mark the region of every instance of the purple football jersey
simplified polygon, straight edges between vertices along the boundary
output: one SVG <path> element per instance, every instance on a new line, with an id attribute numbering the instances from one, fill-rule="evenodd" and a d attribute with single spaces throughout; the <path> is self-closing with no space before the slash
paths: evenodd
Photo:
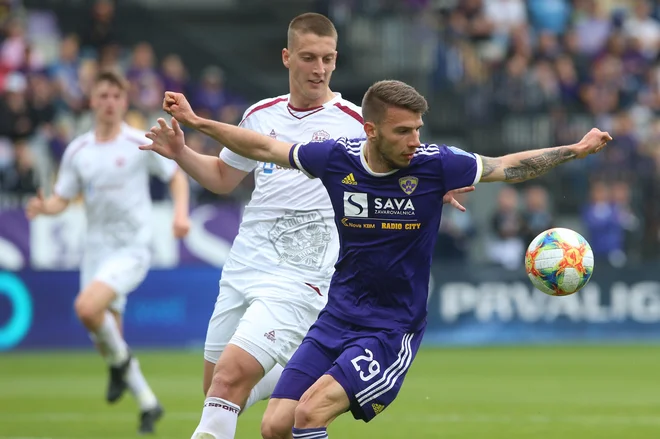
<path id="1" fill-rule="evenodd" d="M 443 196 L 449 191 L 477 183 L 481 175 L 481 160 L 477 155 L 452 147 L 424 144 L 419 147 L 408 167 L 384 173 L 373 172 L 368 166 L 364 154 L 365 140 L 340 139 L 297 144 L 292 147 L 290 154 L 290 164 L 311 177 L 320 178 L 328 193 L 333 206 L 340 240 L 340 252 L 328 295 L 327 311 L 343 320 L 374 328 L 396 328 L 412 332 L 425 324 L 431 260 L 441 218 Z"/>

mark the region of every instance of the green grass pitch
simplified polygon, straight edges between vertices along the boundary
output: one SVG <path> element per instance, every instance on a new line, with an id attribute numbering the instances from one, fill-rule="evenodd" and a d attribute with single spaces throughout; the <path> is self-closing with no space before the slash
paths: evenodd
<path id="1" fill-rule="evenodd" d="M 329 428 L 330 438 L 419 439 L 473 439 L 477 438 L 498 439 L 534 438 L 545 439 L 660 439 L 660 346 L 601 346 L 422 349 L 411 369 L 398 399 L 372 422 L 366 425 L 345 414 Z M 106 371 L 101 359 L 91 352 L 0 353 L 0 439 L 122 439 L 136 437 L 137 409 L 129 393 L 115 406 L 107 406 L 103 399 L 106 382 Z M 203 399 L 201 392 L 201 352 L 138 352 L 143 369 L 167 411 L 158 426 L 157 439 L 188 439 L 197 424 Z M 259 425 L 265 404 L 261 403 L 240 416 L 237 439 L 260 439 Z"/>

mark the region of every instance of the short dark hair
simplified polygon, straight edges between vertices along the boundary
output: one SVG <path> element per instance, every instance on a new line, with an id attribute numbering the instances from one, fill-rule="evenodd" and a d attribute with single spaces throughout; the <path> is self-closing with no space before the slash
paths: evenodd
<path id="1" fill-rule="evenodd" d="M 428 109 L 428 104 L 425 98 L 413 87 L 403 82 L 395 80 L 383 80 L 375 83 L 368 89 L 363 98 L 362 105 L 362 114 L 365 121 L 369 122 L 378 123 L 382 121 L 384 117 L 388 107 L 397 107 L 409 110 L 417 113 L 424 114 Z"/>
<path id="2" fill-rule="evenodd" d="M 123 91 L 128 91 L 128 83 L 124 76 L 116 70 L 103 70 L 98 73 L 97 74 L 94 80 L 94 86 L 95 86 L 103 82 L 107 82 L 118 87 Z"/>
<path id="3" fill-rule="evenodd" d="M 293 40 L 295 37 L 296 33 L 304 34 L 311 33 L 318 36 L 325 37 L 332 37 L 336 42 L 338 38 L 338 35 L 335 27 L 331 20 L 325 16 L 317 13 L 304 13 L 296 17 L 290 22 L 287 34 L 287 47 L 291 48 Z"/>

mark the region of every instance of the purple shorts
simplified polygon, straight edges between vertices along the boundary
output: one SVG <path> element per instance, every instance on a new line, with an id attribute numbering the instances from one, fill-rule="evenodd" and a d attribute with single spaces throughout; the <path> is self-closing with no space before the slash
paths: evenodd
<path id="1" fill-rule="evenodd" d="M 302 343 L 285 368 L 271 398 L 299 400 L 306 390 L 325 374 L 331 375 L 344 389 L 350 400 L 350 409 L 354 417 L 368 422 L 387 407 L 396 397 L 403 383 L 406 374 L 419 348 L 424 332 L 424 327 L 415 332 L 407 333 L 394 329 L 389 330 L 363 327 L 336 318 L 324 310 L 310 329 Z"/>

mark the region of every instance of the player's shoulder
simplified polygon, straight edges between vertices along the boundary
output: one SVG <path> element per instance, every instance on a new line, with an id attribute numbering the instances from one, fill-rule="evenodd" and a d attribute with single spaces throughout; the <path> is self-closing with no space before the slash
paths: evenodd
<path id="1" fill-rule="evenodd" d="M 251 117 L 258 117 L 274 110 L 276 111 L 285 109 L 289 99 L 289 94 L 263 99 L 248 107 L 244 113 L 241 122 L 242 124 L 247 119 Z"/>
<path id="2" fill-rule="evenodd" d="M 62 160 L 71 160 L 77 153 L 81 151 L 86 147 L 93 145 L 94 141 L 94 135 L 93 131 L 88 131 L 84 133 L 79 135 L 72 140 L 68 145 L 65 150 Z"/>
<path id="3" fill-rule="evenodd" d="M 364 139 L 354 139 L 346 137 L 341 137 L 329 140 L 329 145 L 332 149 L 348 155 L 359 156 L 362 146 Z"/>
<path id="4" fill-rule="evenodd" d="M 135 128 L 127 124 L 122 124 L 122 134 L 125 139 L 130 142 L 135 143 L 139 145 L 146 143 L 145 136 L 145 131 Z"/>
<path id="5" fill-rule="evenodd" d="M 348 119 L 353 120 L 361 126 L 365 123 L 362 116 L 362 111 L 361 107 L 343 98 L 338 93 L 338 97 L 334 103 L 333 108 Z"/>

